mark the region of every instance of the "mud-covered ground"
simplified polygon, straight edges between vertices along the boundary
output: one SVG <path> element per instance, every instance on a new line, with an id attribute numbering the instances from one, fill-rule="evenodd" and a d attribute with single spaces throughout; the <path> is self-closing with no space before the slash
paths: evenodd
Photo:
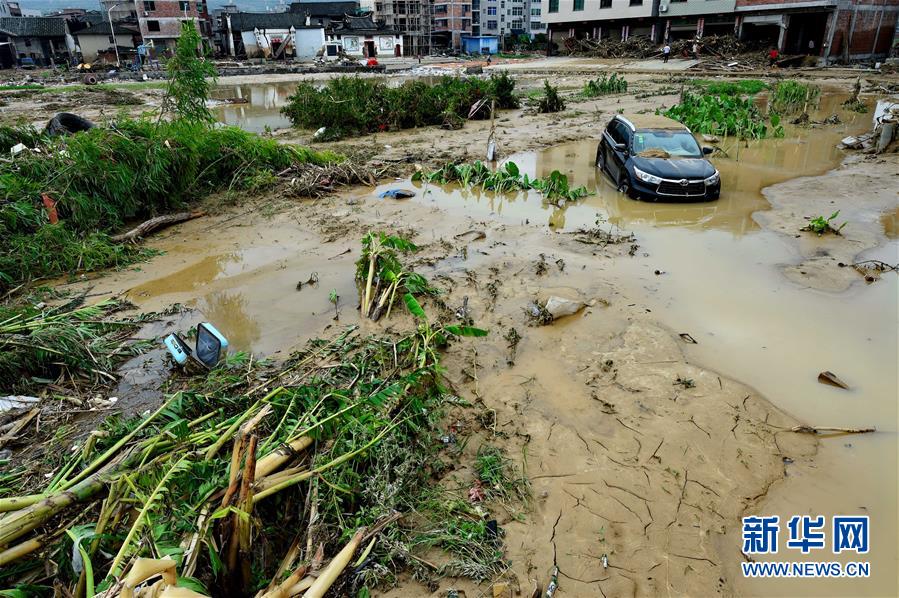
<path id="1" fill-rule="evenodd" d="M 711 281 L 708 287 L 674 291 L 668 301 L 653 296 L 690 263 L 656 267 L 686 250 L 654 239 L 652 230 L 711 229 L 708 244 L 756 233 L 780 249 L 770 275 L 780 289 L 830 294 L 866 286 L 858 271 L 834 265 L 886 244 L 897 202 L 897 156 L 844 158 L 829 151 L 844 130 L 810 134 L 802 147 L 776 145 L 770 162 L 746 147 L 747 163 L 732 159 L 724 169 L 745 187 L 716 206 L 678 207 L 633 204 L 616 214 L 609 207 L 622 204 L 597 176 L 581 181 L 590 143 L 614 113 L 650 111 L 676 102 L 681 74 L 632 74 L 630 92 L 587 101 L 571 96 L 566 112 L 539 116 L 526 107 L 497 117 L 497 139 L 502 156 L 581 140 L 553 163 L 580 183 L 600 190 L 595 212 L 603 216 L 600 227 L 616 236 L 611 243 L 575 231 L 594 206 L 590 199 L 555 220 L 524 209 L 534 198 L 505 199 L 471 194 L 461 203 L 454 190 L 418 186 L 415 201 L 380 200 L 371 188 L 356 188 L 316 201 L 291 199 L 278 192 L 234 206 L 208 200 L 209 216 L 166 231 L 147 242 L 166 253 L 136 268 L 86 278 L 70 286 L 100 296 L 123 293 L 145 312 L 182 302 L 219 326 L 237 347 L 275 355 L 334 328 L 329 290 L 341 295 L 341 321 L 373 329 L 403 324 L 359 320 L 353 274 L 361 236 L 370 229 L 403 233 L 422 247 L 414 267 L 442 289 L 445 307 L 425 305 L 429 313 L 452 319 L 464 305 L 475 325 L 491 330 L 489 337 L 457 344 L 443 360 L 452 389 L 475 406 L 471 418 L 453 424 L 473 454 L 484 441 L 501 445 L 526 471 L 534 494 L 528 510 L 495 513 L 505 534 L 511 577 L 528 596 L 536 581 L 545 585 L 554 562 L 560 568 L 560 596 L 678 595 L 697 596 L 771 593 L 762 585 L 740 580 L 739 522 L 742 514 L 766 511 L 770 494 L 779 494 L 773 508 L 815 507 L 815 496 L 790 497 L 790 475 L 807 480 L 838 455 L 819 461 L 822 446 L 812 436 L 790 432 L 796 424 L 826 425 L 835 421 L 807 421 L 787 412 L 791 399 L 763 395 L 757 388 L 770 388 L 762 371 L 738 377 L 690 361 L 715 362 L 701 348 L 724 341 L 738 361 L 745 338 L 732 330 L 679 329 L 666 314 L 709 304 L 701 295 L 727 295 Z M 375 135 L 325 145 L 370 162 L 430 166 L 450 160 L 481 159 L 491 124 L 481 120 L 454 132 L 433 128 Z M 141 411 L 155 397 L 143 387 L 162 363 L 158 353 L 132 368 L 119 392 L 122 408 Z M 551 295 L 586 301 L 582 312 L 546 326 L 533 325 L 525 312 L 530 302 Z M 894 595 L 895 533 L 877 541 L 879 574 L 866 586 L 853 586 L 852 594 Z M 815 237 L 798 233 L 808 217 L 839 209 L 849 223 L 838 237 Z M 587 75 L 546 71 L 518 76 L 523 91 L 537 89 L 547 76 L 569 94 L 581 87 Z M 874 453 L 895 481 L 895 421 L 873 422 L 887 431 Z M 6 99 L 4 114 L 51 114 L 47 100 Z M 452 587 L 465 589 L 468 596 L 490 595 L 489 586 L 445 580 L 434 596 Z M 131 91 L 142 103 L 123 106 L 134 115 L 154 105 L 161 91 Z M 896 322 L 883 323 L 883 346 L 895 356 Z M 424 595 L 427 590 L 407 580 L 389 596 Z M 310 133 L 279 129 L 272 134 L 285 141 L 308 142 Z M 821 77 L 828 89 L 848 92 L 853 80 Z M 121 108 L 92 104 L 79 105 L 90 118 Z M 295 284 L 315 272 L 320 284 L 297 291 Z M 849 586 L 838 584 L 808 593 L 847 594 Z M 471 483 L 471 473 L 461 467 L 450 475 L 460 484 Z M 896 495 L 887 493 L 877 502 L 888 509 Z M 815 143 L 828 144 L 826 155 L 813 155 Z M 802 593 L 793 586 L 777 587 L 778 594 Z M 895 513 L 881 524 L 895 531 Z M 797 365 L 797 376 L 815 376 Z M 176 317 L 167 328 L 186 325 Z"/>

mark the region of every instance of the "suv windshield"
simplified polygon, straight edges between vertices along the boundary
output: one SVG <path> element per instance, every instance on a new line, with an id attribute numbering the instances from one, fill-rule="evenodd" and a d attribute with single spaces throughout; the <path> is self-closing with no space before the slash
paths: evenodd
<path id="1" fill-rule="evenodd" d="M 634 134 L 633 143 L 633 153 L 639 156 L 646 157 L 667 158 L 671 157 L 686 158 L 700 158 L 702 154 L 699 146 L 692 134 L 687 131 L 667 130 L 639 130 Z"/>

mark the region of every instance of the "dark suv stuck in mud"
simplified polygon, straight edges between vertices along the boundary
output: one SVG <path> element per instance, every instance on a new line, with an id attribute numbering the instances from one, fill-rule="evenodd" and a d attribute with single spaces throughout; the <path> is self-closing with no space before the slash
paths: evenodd
<path id="1" fill-rule="evenodd" d="M 654 115 L 636 115 L 632 117 L 617 115 L 611 121 L 604 132 L 597 149 L 596 166 L 607 173 L 620 191 L 632 198 L 656 201 L 709 201 L 718 199 L 720 194 L 720 174 L 705 156 L 713 152 L 712 148 L 701 148 L 687 127 L 668 118 Z"/>

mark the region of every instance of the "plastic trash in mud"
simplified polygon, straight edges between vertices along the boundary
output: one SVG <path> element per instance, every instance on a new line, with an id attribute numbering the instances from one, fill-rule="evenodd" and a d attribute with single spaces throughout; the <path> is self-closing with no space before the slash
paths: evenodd
<path id="1" fill-rule="evenodd" d="M 89 130 L 95 126 L 92 122 L 75 114 L 62 112 L 55 115 L 48 123 L 45 130 L 49 136 L 63 136 Z"/>
<path id="2" fill-rule="evenodd" d="M 379 193 L 379 198 L 407 199 L 415 196 L 417 194 L 413 191 L 404 189 L 390 189 Z"/>
<path id="3" fill-rule="evenodd" d="M 164 343 L 169 353 L 178 365 L 184 367 L 191 359 L 207 368 L 212 368 L 218 363 L 222 355 L 228 348 L 229 342 L 212 324 L 205 322 L 197 325 L 196 342 L 195 348 L 191 349 L 187 342 L 177 333 L 171 334 L 164 339 Z"/>

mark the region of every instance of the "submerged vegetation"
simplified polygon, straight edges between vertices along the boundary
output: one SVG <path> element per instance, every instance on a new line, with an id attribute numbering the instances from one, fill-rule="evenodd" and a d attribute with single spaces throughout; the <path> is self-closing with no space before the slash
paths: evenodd
<path id="1" fill-rule="evenodd" d="M 588 80 L 585 84 L 582 92 L 585 97 L 594 97 L 617 93 L 623 93 L 627 91 L 628 85 L 627 81 L 616 73 L 612 73 L 609 77 L 605 74 L 594 80 Z"/>
<path id="2" fill-rule="evenodd" d="M 771 111 L 781 114 L 789 114 L 799 112 L 806 112 L 808 107 L 816 102 L 820 94 L 820 89 L 816 86 L 793 81 L 787 80 L 779 82 L 772 88 L 769 99 L 769 106 Z"/>
<path id="3" fill-rule="evenodd" d="M 448 163 L 438 170 L 427 174 L 419 172 L 412 179 L 443 184 L 457 182 L 464 187 L 476 186 L 498 193 L 533 189 L 541 192 L 549 201 L 574 201 L 590 194 L 586 187 L 570 187 L 567 176 L 556 170 L 546 177 L 530 179 L 527 174 L 522 174 L 516 164 L 510 161 L 495 170 L 491 170 L 480 161 L 469 164 Z"/>
<path id="4" fill-rule="evenodd" d="M 441 125 L 457 129 L 465 119 L 485 119 L 490 117 L 492 101 L 498 110 L 518 107 L 518 98 L 514 95 L 515 81 L 503 72 L 486 80 L 473 77 L 461 78 L 445 76 L 432 85 L 421 81 L 408 81 L 397 86 L 389 86 L 384 81 L 345 76 L 331 79 L 321 87 L 309 82 L 301 82 L 282 111 L 295 126 L 310 129 L 325 128 L 315 139 L 332 140 L 381 131 L 405 129 L 431 125 Z"/>
<path id="5" fill-rule="evenodd" d="M 779 115 L 770 114 L 770 130 L 763 115 L 752 99 L 734 95 L 718 95 L 683 92 L 680 103 L 663 112 L 663 114 L 684 124 L 694 132 L 715 135 L 728 135 L 751 139 L 760 139 L 770 135 L 780 138 L 784 134 Z"/>

